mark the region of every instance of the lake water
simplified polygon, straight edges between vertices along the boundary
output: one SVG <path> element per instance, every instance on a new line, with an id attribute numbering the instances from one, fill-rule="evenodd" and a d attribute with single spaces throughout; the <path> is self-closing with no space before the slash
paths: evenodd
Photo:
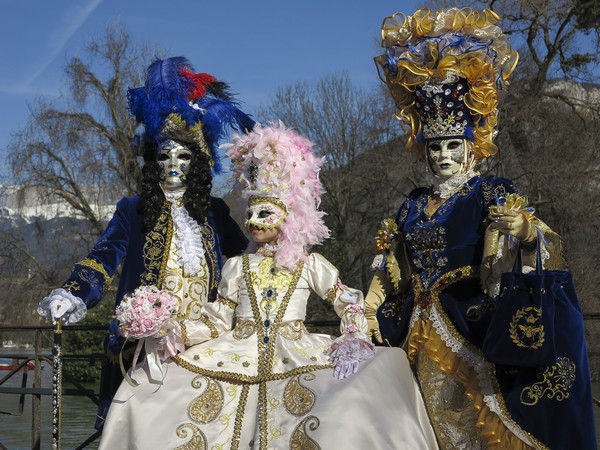
<path id="1" fill-rule="evenodd" d="M 9 450 L 26 450 L 32 448 L 32 395 L 26 395 L 22 415 L 11 415 L 19 412 L 19 396 L 10 394 L 0 394 L 0 443 Z M 63 396 L 63 406 L 61 416 L 61 448 L 65 450 L 76 448 L 95 432 L 94 426 L 96 414 L 96 406 L 91 400 L 84 396 Z M 52 417 L 51 396 L 45 395 L 41 397 L 42 420 L 41 427 L 41 449 L 51 449 L 52 437 L 51 423 Z M 42 371 L 42 387 L 47 388 L 51 387 L 52 379 L 52 369 L 49 365 L 45 365 Z M 15 374 L 12 378 L 3 384 L 4 387 L 21 387 L 22 374 Z M 32 387 L 33 381 L 33 371 L 29 371 L 27 378 L 27 387 Z M 96 441 L 85 448 L 89 449 L 97 449 L 99 442 Z M 88 385 L 85 387 L 98 392 L 98 386 Z M 8 372 L 0 370 L 0 378 L 4 377 Z"/>
<path id="2" fill-rule="evenodd" d="M 32 399 L 30 395 L 25 396 L 23 415 L 10 415 L 5 413 L 18 413 L 19 405 L 19 395 L 0 394 L 0 450 L 4 447 L 9 450 L 31 450 L 32 405 Z M 61 446 L 63 450 L 76 448 L 95 432 L 94 427 L 96 412 L 96 406 L 87 397 L 73 396 L 63 396 L 63 402 L 61 436 Z M 41 449 L 50 449 L 52 437 L 51 426 L 52 413 L 51 406 L 51 396 L 42 396 L 42 412 Z M 51 366 L 46 366 L 42 371 L 42 387 L 51 387 Z M 5 387 L 21 387 L 22 374 L 18 374 L 4 384 Z M 600 408 L 596 406 L 596 429 L 600 431 Z M 594 383 L 593 386 L 595 398 L 600 398 L 600 383 Z M 85 447 L 89 450 L 97 449 L 100 442 L 96 441 Z M 33 374 L 31 370 L 28 375 L 27 386 L 32 388 Z M 97 392 L 98 386 L 85 386 Z M 1 379 L 7 372 L 0 372 Z"/>

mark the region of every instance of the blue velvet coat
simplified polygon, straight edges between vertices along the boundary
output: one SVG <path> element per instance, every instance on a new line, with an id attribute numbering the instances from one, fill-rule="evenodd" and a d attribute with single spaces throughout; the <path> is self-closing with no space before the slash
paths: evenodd
<path id="1" fill-rule="evenodd" d="M 413 191 L 399 210 L 396 221 L 399 230 L 403 236 L 412 273 L 412 283 L 400 313 L 400 323 L 411 363 L 429 355 L 420 344 L 425 339 L 422 327 L 419 332 L 419 316 L 429 321 L 431 308 L 440 311 L 450 337 L 446 350 L 458 341 L 470 354 L 471 361 L 484 357 L 480 350 L 490 322 L 491 311 L 475 320 L 467 318 L 467 311 L 470 307 L 490 300 L 482 290 L 479 273 L 484 247 L 484 238 L 489 207 L 495 204 L 496 198 L 518 191 L 510 180 L 494 177 L 482 178 L 477 176 L 471 179 L 429 216 L 425 211 L 430 191 L 424 188 Z M 486 373 L 480 367 L 480 378 L 488 375 L 494 385 L 500 388 L 499 403 L 504 402 L 511 418 L 543 448 L 560 449 L 596 449 L 595 429 L 588 364 L 580 305 L 570 305 L 557 314 L 557 351 L 560 357 L 555 366 L 534 368 L 494 366 Z M 456 359 L 451 363 L 440 357 L 441 365 L 457 367 Z M 451 373 L 453 369 L 442 368 Z"/>
<path id="2" fill-rule="evenodd" d="M 152 284 L 161 287 L 169 251 L 173 228 L 169 202 L 164 203 L 158 221 L 150 232 L 143 232 L 143 216 L 137 212 L 139 196 L 122 198 L 117 204 L 115 213 L 102 234 L 86 258 L 76 263 L 73 271 L 62 287 L 84 301 L 88 308 L 94 307 L 102 298 L 112 278 L 117 272 L 118 268 L 122 267 L 116 299 L 117 306 L 125 294 L 133 292 L 138 286 Z M 223 200 L 212 197 L 207 216 L 207 222 L 200 225 L 210 276 L 209 284 L 210 300 L 214 300 L 224 256 L 229 257 L 242 253 L 247 246 L 248 241 L 239 227 L 229 214 L 229 209 Z M 100 393 L 99 416 L 97 427 L 101 427 L 112 398 L 123 378 L 118 364 L 109 362 L 103 367 Z M 115 356 L 122 349 L 123 339 L 119 336 L 117 322 L 113 321 L 110 326 L 107 348 Z"/>

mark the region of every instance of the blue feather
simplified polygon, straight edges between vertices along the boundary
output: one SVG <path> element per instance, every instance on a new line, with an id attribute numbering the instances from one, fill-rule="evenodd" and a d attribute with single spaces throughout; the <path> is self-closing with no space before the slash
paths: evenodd
<path id="1" fill-rule="evenodd" d="M 218 154 L 218 144 L 230 128 L 235 130 L 247 132 L 253 128 L 255 122 L 251 117 L 241 111 L 233 100 L 228 90 L 227 84 L 217 81 L 207 87 L 207 94 L 198 100 L 196 105 L 190 105 L 188 97 L 194 81 L 181 73 L 183 69 L 194 70 L 189 61 L 183 56 L 161 60 L 157 59 L 148 67 L 146 81 L 144 87 L 128 89 L 128 97 L 129 109 L 139 123 L 143 123 L 145 127 L 145 138 L 153 140 L 158 144 L 163 137 L 161 131 L 167 117 L 173 113 L 178 113 L 188 126 L 192 126 L 200 121 L 203 123 L 203 131 L 210 147 L 211 154 L 215 164 L 213 171 L 218 174 L 221 170 L 220 158 Z"/>

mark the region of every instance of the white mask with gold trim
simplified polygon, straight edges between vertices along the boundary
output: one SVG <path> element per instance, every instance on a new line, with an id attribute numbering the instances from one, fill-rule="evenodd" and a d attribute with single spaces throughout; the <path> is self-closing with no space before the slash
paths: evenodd
<path id="1" fill-rule="evenodd" d="M 246 228 L 250 230 L 253 227 L 260 229 L 274 229 L 279 227 L 288 215 L 287 209 L 281 200 L 275 197 L 269 197 L 251 196 L 248 202 L 247 215 L 247 219 L 245 223 Z"/>

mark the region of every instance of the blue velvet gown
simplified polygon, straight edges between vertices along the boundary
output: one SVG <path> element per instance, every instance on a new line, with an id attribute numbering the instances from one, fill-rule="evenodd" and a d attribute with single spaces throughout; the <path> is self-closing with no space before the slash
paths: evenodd
<path id="1" fill-rule="evenodd" d="M 399 210 L 396 220 L 399 232 L 404 236 L 408 259 L 412 270 L 411 284 L 400 312 L 401 337 L 421 388 L 429 414 L 441 448 L 474 449 L 483 448 L 596 449 L 596 442 L 589 373 L 581 311 L 578 306 L 559 317 L 555 326 L 567 331 L 570 339 L 557 342 L 558 359 L 554 366 L 537 368 L 495 366 L 484 358 L 481 348 L 492 313 L 488 312 L 475 317 L 466 314 L 469 308 L 490 301 L 481 284 L 480 275 L 489 207 L 496 204 L 496 199 L 517 191 L 512 182 L 503 178 L 475 176 L 465 183 L 431 214 L 425 212 L 431 190 L 423 188 L 413 191 Z M 548 248 L 549 252 L 561 253 L 559 248 Z"/>

